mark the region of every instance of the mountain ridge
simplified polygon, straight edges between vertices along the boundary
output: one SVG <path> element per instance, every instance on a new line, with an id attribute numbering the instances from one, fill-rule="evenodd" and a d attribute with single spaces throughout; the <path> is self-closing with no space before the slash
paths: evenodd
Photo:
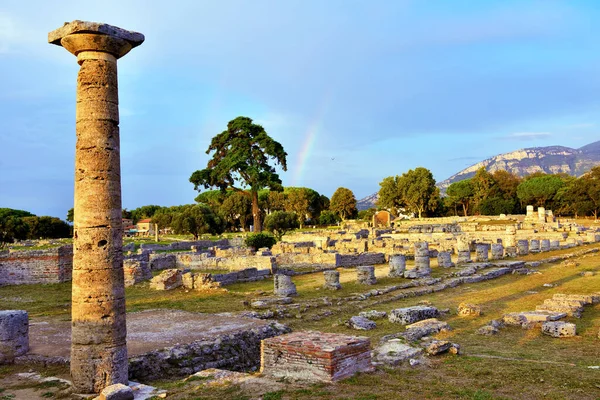
<path id="1" fill-rule="evenodd" d="M 539 147 L 523 148 L 512 152 L 504 153 L 485 159 L 466 168 L 436 184 L 444 194 L 448 186 L 452 183 L 471 178 L 479 168 L 485 167 L 488 172 L 493 172 L 497 170 L 505 170 L 521 177 L 537 172 L 541 172 L 553 174 L 564 173 L 574 176 L 581 176 L 595 166 L 600 164 L 600 141 L 596 141 L 576 149 L 564 146 L 556 145 Z M 359 210 L 374 207 L 377 199 L 377 192 L 358 201 L 356 206 Z"/>

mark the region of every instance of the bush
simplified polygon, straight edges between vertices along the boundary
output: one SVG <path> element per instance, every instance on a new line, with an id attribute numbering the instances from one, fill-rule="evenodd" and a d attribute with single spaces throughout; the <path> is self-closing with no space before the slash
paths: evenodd
<path id="1" fill-rule="evenodd" d="M 338 215 L 333 212 L 326 210 L 321 213 L 321 214 L 319 218 L 319 223 L 322 225 L 334 225 L 340 222 Z"/>
<path id="2" fill-rule="evenodd" d="M 272 232 L 278 240 L 281 240 L 282 236 L 286 234 L 286 233 L 299 227 L 298 219 L 296 214 L 292 212 L 279 211 L 275 211 L 266 217 L 264 223 L 264 228 L 268 231 Z"/>
<path id="3" fill-rule="evenodd" d="M 266 233 L 257 233 L 253 234 L 249 234 L 246 238 L 245 242 L 247 246 L 252 247 L 255 249 L 264 248 L 266 247 L 270 249 L 276 242 L 276 238 L 271 235 Z"/>

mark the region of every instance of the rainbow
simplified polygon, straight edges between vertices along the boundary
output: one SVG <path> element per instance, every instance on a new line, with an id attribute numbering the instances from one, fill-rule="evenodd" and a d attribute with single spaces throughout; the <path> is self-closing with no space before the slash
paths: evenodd
<path id="1" fill-rule="evenodd" d="M 292 181 L 292 186 L 301 186 L 303 176 L 308 159 L 311 155 L 314 144 L 322 127 L 323 120 L 325 116 L 326 112 L 329 107 L 331 99 L 331 90 L 326 90 L 320 105 L 312 121 L 309 125 L 306 131 L 302 145 L 301 145 L 296 157 L 296 163 L 294 169 L 294 173 Z"/>

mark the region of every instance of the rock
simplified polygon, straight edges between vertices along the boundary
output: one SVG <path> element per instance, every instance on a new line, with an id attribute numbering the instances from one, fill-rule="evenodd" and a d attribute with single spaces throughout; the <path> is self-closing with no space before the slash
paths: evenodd
<path id="1" fill-rule="evenodd" d="M 437 355 L 447 351 L 452 347 L 452 343 L 448 342 L 450 341 L 445 341 L 433 340 L 425 349 L 428 355 Z"/>
<path id="2" fill-rule="evenodd" d="M 431 318 L 435 318 L 439 316 L 439 312 L 437 308 L 429 306 L 415 306 L 409 307 L 396 309 L 392 310 L 389 315 L 389 321 L 393 323 L 399 323 L 404 325 L 413 323 L 422 320 Z"/>
<path id="3" fill-rule="evenodd" d="M 459 355 L 461 354 L 461 348 L 459 344 L 453 343 L 452 343 L 450 348 L 449 351 L 450 354 Z"/>
<path id="4" fill-rule="evenodd" d="M 376 283 L 376 279 L 374 271 L 374 266 L 356 266 L 357 278 L 357 283 L 362 284 L 368 285 L 372 285 Z"/>
<path id="5" fill-rule="evenodd" d="M 492 320 L 487 324 L 497 329 L 503 328 L 506 325 L 500 320 Z"/>
<path id="6" fill-rule="evenodd" d="M 583 277 L 588 277 L 595 276 L 595 272 L 593 271 L 584 271 L 579 274 Z"/>
<path id="7" fill-rule="evenodd" d="M 21 356 L 27 353 L 29 349 L 29 321 L 27 311 L 21 310 L 0 310 L 0 364 L 8 364 L 14 362 L 15 357 Z"/>
<path id="8" fill-rule="evenodd" d="M 180 270 L 176 269 L 168 269 L 163 271 L 158 275 L 153 278 L 150 282 L 150 288 L 157 290 L 171 290 L 182 286 L 182 274 Z"/>
<path id="9" fill-rule="evenodd" d="M 412 359 L 412 357 L 409 361 L 410 366 L 413 367 L 418 365 L 422 363 L 418 360 L 416 359 Z"/>
<path id="10" fill-rule="evenodd" d="M 103 389 L 98 397 L 98 400 L 134 400 L 134 395 L 133 390 L 129 387 L 123 384 L 114 384 L 107 387 Z"/>
<path id="11" fill-rule="evenodd" d="M 481 306 L 473 304 L 466 303 L 462 303 L 458 305 L 457 311 L 459 316 L 480 316 L 481 314 Z"/>
<path id="12" fill-rule="evenodd" d="M 345 324 L 349 327 L 356 330 L 371 330 L 376 328 L 376 323 L 372 321 L 369 319 L 359 316 L 352 316 Z"/>
<path id="13" fill-rule="evenodd" d="M 370 311 L 364 311 L 359 313 L 359 316 L 362 317 L 372 320 L 382 319 L 387 317 L 387 313 L 384 311 L 368 310 Z"/>
<path id="14" fill-rule="evenodd" d="M 477 333 L 481 335 L 491 336 L 492 335 L 498 334 L 499 330 L 495 327 L 490 325 L 485 325 L 477 330 Z"/>
<path id="15" fill-rule="evenodd" d="M 288 304 L 292 303 L 292 299 L 289 297 L 265 297 L 259 299 L 253 300 L 250 304 L 251 307 L 257 309 L 264 309 L 269 308 L 276 305 L 281 305 Z"/>
<path id="16" fill-rule="evenodd" d="M 422 354 L 423 350 L 420 348 L 416 348 L 403 343 L 400 339 L 391 339 L 384 342 L 375 348 L 373 352 L 373 359 L 377 362 L 387 365 L 394 366 L 410 359 L 412 359 Z"/>
<path id="17" fill-rule="evenodd" d="M 297 292 L 295 284 L 292 281 L 290 276 L 281 274 L 274 274 L 274 294 L 277 296 L 293 296 L 297 295 Z"/>
<path id="18" fill-rule="evenodd" d="M 576 325 L 572 323 L 569 323 L 561 321 L 549 321 L 542 324 L 542 333 L 549 336 L 557 338 L 567 337 L 571 337 L 576 336 Z"/>
<path id="19" fill-rule="evenodd" d="M 189 271 L 182 274 L 182 285 L 187 289 L 194 289 L 194 275 L 190 272 Z"/>
<path id="20" fill-rule="evenodd" d="M 329 270 L 331 271 L 325 271 L 323 272 L 325 281 L 324 287 L 325 289 L 334 290 L 340 290 L 342 287 L 339 280 L 340 276 L 340 272 L 333 270 Z"/>
<path id="21" fill-rule="evenodd" d="M 401 334 L 401 336 L 410 341 L 415 341 L 423 338 L 430 335 L 444 331 L 449 331 L 450 327 L 447 322 L 440 321 L 435 318 L 426 319 L 407 326 L 406 331 Z"/>

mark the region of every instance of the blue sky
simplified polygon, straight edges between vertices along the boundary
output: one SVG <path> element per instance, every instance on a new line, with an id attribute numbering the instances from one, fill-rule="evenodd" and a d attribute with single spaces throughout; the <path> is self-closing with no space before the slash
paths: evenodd
<path id="1" fill-rule="evenodd" d="M 100 21 L 146 34 L 146 42 L 119 61 L 123 206 L 130 209 L 146 204 L 176 205 L 192 202 L 196 194 L 187 179 L 194 170 L 204 168 L 209 157 L 204 153 L 212 137 L 224 129 L 228 121 L 240 115 L 249 116 L 262 125 L 288 151 L 288 171 L 280 173 L 285 186 L 308 186 L 330 197 L 338 186 L 349 187 L 359 199 L 378 190 L 381 179 L 421 166 L 431 169 L 438 182 L 484 158 L 525 147 L 562 145 L 576 148 L 600 139 L 600 4 L 595 1 L 372 0 L 186 1 L 73 1 L 1 0 L 0 5 L 0 207 L 26 209 L 37 214 L 64 217 L 73 202 L 73 186 L 76 58 L 60 47 L 47 44 L 47 33 L 72 19 Z"/>

